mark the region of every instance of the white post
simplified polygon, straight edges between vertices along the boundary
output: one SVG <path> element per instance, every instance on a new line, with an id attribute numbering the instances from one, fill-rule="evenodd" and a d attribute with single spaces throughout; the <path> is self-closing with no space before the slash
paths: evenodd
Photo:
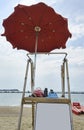
<path id="1" fill-rule="evenodd" d="M 34 88 L 34 70 L 33 65 L 34 67 L 33 62 L 31 62 L 31 91 L 33 94 Z"/>
<path id="2" fill-rule="evenodd" d="M 27 82 L 28 69 L 29 65 L 29 59 L 27 62 L 25 77 L 24 82 L 23 91 L 21 103 L 20 113 L 18 123 L 18 130 L 20 130 L 21 125 L 21 121 L 23 109 L 23 99 L 25 95 L 26 86 Z"/>
<path id="3" fill-rule="evenodd" d="M 70 86 L 69 77 L 68 64 L 67 58 L 66 60 L 65 58 L 66 64 L 66 71 L 67 79 L 68 91 L 68 97 L 71 101 L 70 89 Z"/>
<path id="4" fill-rule="evenodd" d="M 65 97 L 65 63 L 63 63 L 63 65 L 61 67 L 61 73 L 62 85 L 62 97 Z"/>

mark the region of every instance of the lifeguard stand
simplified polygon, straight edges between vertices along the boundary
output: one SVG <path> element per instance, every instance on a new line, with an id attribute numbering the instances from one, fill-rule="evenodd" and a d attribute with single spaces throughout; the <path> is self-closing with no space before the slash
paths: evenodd
<path id="1" fill-rule="evenodd" d="M 44 54 L 53 55 L 51 54 L 60 55 L 64 55 L 63 62 L 61 66 L 61 72 L 62 90 L 62 94 L 60 98 L 38 97 L 26 97 L 25 94 L 26 86 L 27 82 L 27 78 L 29 67 L 30 64 L 31 72 L 31 94 L 34 90 L 34 67 L 33 62 L 28 53 L 28 58 L 26 70 L 24 81 L 23 92 L 22 96 L 21 105 L 20 114 L 18 124 L 18 130 L 20 130 L 22 116 L 23 108 L 24 104 L 29 105 L 27 104 L 31 104 L 32 106 L 32 130 L 49 130 L 53 129 L 64 130 L 73 130 L 73 123 L 72 116 L 71 103 L 70 86 L 69 77 L 68 64 L 67 57 L 67 53 L 63 52 L 54 52 L 50 53 L 46 53 Z M 68 96 L 66 99 L 65 95 L 65 77 L 67 81 Z"/>

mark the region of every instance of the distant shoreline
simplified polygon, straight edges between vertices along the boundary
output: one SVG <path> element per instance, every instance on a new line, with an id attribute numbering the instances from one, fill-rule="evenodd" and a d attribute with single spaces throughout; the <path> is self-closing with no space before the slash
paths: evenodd
<path id="1" fill-rule="evenodd" d="M 23 91 L 17 90 L 18 91 L 14 90 L 0 90 L 0 93 L 23 93 Z M 72 91 L 69 93 L 74 94 L 84 94 L 84 92 Z M 30 91 L 26 91 L 25 93 L 32 93 Z M 63 92 L 56 92 L 57 94 L 61 94 Z M 65 92 L 65 94 L 68 94 L 68 92 Z"/>
<path id="2" fill-rule="evenodd" d="M 69 93 L 74 94 L 84 94 L 84 92 L 72 91 Z M 56 92 L 60 94 L 61 93 L 63 92 Z M 65 92 L 65 94 L 68 94 L 68 92 Z"/>
<path id="3" fill-rule="evenodd" d="M 18 89 L 0 89 L 0 93 L 22 93 L 24 92 Z M 30 93 L 30 91 L 26 91 L 25 93 Z"/>

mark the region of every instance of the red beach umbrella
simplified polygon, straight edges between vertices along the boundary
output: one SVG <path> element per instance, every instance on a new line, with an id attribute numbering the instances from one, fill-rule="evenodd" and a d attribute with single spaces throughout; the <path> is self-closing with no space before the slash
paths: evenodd
<path id="1" fill-rule="evenodd" d="M 7 40 L 8 41 L 12 44 L 13 48 L 22 49 L 35 54 L 33 77 L 35 79 L 36 58 L 36 53 L 39 52 L 49 52 L 55 49 L 66 48 L 66 42 L 71 35 L 71 34 L 68 29 L 68 20 L 59 14 L 54 11 L 54 9 L 47 5 L 41 2 L 37 4 L 29 6 L 23 5 L 18 5 L 14 8 L 14 12 L 7 18 L 3 21 L 3 25 L 5 29 L 4 34 L 3 32 L 2 36 L 5 36 Z"/>
<path id="2" fill-rule="evenodd" d="M 27 50 L 27 51 L 32 53 L 37 52 L 49 52 L 53 50 L 54 49 L 66 48 L 66 42 L 71 35 L 71 34 L 68 29 L 68 22 L 67 18 L 62 17 L 62 16 L 54 11 L 54 9 L 47 5 L 43 3 L 37 3 L 39 4 L 29 6 L 23 5 L 18 5 L 14 8 L 14 12 L 6 19 L 3 21 L 3 25 L 5 29 L 4 35 L 3 33 L 2 36 L 6 36 L 7 41 L 9 41 L 13 46 L 13 48 L 22 49 Z"/>

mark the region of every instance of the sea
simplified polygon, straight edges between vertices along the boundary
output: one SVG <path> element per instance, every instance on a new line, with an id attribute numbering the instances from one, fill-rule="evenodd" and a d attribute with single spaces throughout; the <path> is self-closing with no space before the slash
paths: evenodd
<path id="1" fill-rule="evenodd" d="M 20 106 L 21 103 L 22 93 L 0 93 L 0 106 Z M 84 94 L 80 94 L 76 93 L 78 94 L 71 94 L 71 102 L 80 102 L 81 105 L 84 105 Z M 26 93 L 26 97 L 29 96 L 29 93 Z M 58 97 L 60 97 L 60 94 L 58 94 Z M 66 96 L 67 96 L 67 95 L 66 94 Z"/>

